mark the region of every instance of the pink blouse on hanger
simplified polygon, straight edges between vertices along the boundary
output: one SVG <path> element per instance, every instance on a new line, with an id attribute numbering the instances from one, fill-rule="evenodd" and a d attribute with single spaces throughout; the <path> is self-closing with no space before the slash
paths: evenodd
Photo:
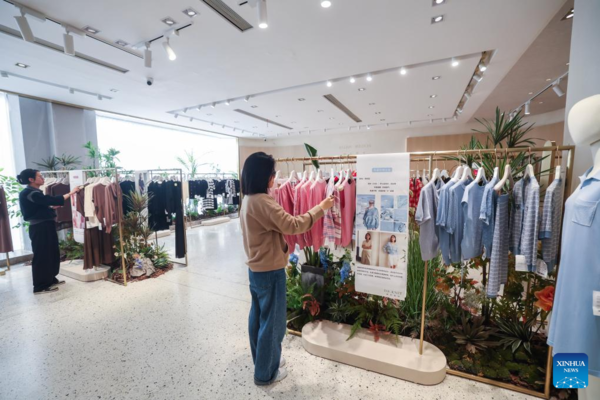
<path id="1" fill-rule="evenodd" d="M 278 191 L 278 196 L 276 200 L 283 208 L 289 214 L 293 215 L 294 211 L 294 192 L 293 185 L 288 181 L 281 186 Z M 284 239 L 288 245 L 288 249 L 290 253 L 294 251 L 296 240 L 294 235 L 284 235 Z"/>
<path id="2" fill-rule="evenodd" d="M 303 193 L 303 188 L 308 182 L 307 180 L 296 185 L 293 191 L 293 215 L 298 216 L 302 214 L 302 202 L 303 198 L 302 191 Z M 306 246 L 303 234 L 294 235 L 296 236 L 294 242 L 298 244 L 302 250 Z"/>
<path id="3" fill-rule="evenodd" d="M 345 184 L 343 190 L 340 195 L 344 197 L 344 206 L 342 210 L 342 226 L 341 243 L 344 248 L 351 244 L 353 232 L 356 207 L 356 182 L 352 179 Z"/>
<path id="4" fill-rule="evenodd" d="M 315 182 L 311 186 L 309 196 L 309 201 L 310 209 L 318 205 L 324 200 L 327 188 L 327 184 L 324 180 Z M 315 251 L 318 251 L 324 243 L 324 238 L 323 234 L 324 226 L 324 221 L 321 217 L 321 219 L 314 223 L 313 227 L 310 232 L 310 234 L 312 241 L 311 243 Z"/>

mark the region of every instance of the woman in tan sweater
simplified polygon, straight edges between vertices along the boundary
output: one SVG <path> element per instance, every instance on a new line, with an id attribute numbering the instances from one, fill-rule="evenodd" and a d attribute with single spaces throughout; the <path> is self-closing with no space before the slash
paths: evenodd
<path id="1" fill-rule="evenodd" d="M 240 212 L 240 218 L 244 247 L 248 260 L 250 289 L 252 302 L 249 318 L 249 333 L 252 356 L 255 367 L 254 380 L 256 385 L 268 385 L 286 378 L 287 372 L 282 368 L 286 362 L 281 356 L 281 345 L 286 329 L 286 281 L 285 268 L 287 264 L 289 250 L 283 236 L 300 234 L 310 230 L 315 222 L 324 216 L 324 211 L 333 206 L 333 198 L 328 198 L 305 214 L 295 217 L 289 214 L 267 193 L 274 183 L 275 173 L 275 161 L 272 156 L 259 152 L 251 155 L 245 162 L 242 173 L 242 192 L 244 196 Z"/>

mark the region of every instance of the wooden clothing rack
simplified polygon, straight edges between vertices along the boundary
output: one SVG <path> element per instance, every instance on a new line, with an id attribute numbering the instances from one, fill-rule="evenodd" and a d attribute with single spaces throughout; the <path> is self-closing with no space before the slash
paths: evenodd
<path id="1" fill-rule="evenodd" d="M 537 147 L 503 148 L 464 150 L 409 152 L 411 162 L 428 161 L 429 171 L 433 170 L 433 162 L 448 160 L 447 157 L 473 155 L 496 154 L 496 161 L 502 157 L 508 158 L 508 154 L 526 152 L 530 153 L 552 152 L 550 171 L 552 179 L 556 179 L 554 173 L 556 162 L 562 155 L 563 150 L 567 152 L 566 180 L 564 190 L 567 195 L 571 193 L 575 145 L 570 145 Z M 548 354 L 546 366 L 546 377 L 543 393 L 467 373 L 450 369 L 445 372 L 449 374 L 481 382 L 541 398 L 549 399 L 552 373 L 552 346 L 548 346 Z M 277 158 L 275 162 L 303 162 L 310 166 L 312 161 L 319 161 L 320 164 L 329 165 L 352 164 L 356 163 L 357 155 L 341 155 L 337 156 L 298 157 L 288 158 Z M 420 338 L 419 343 L 419 355 L 423 352 L 424 333 L 425 327 L 428 261 L 425 261 Z M 564 213 L 564 203 L 568 196 L 563 196 L 563 215 Z M 527 287 L 528 297 L 531 285 L 529 281 Z M 556 268 L 557 275 L 556 284 L 558 280 L 558 272 L 559 264 Z M 447 158 L 438 158 L 439 155 Z M 560 247 L 558 256 L 560 258 Z"/>
<path id="2" fill-rule="evenodd" d="M 188 250 L 186 218 L 186 212 L 185 205 L 183 201 L 184 197 L 183 189 L 183 185 L 180 184 L 181 199 L 181 203 L 184 220 L 184 239 L 185 259 L 184 263 L 172 260 L 169 261 L 176 264 L 182 265 L 187 267 L 189 265 L 188 260 Z M 154 169 L 142 170 L 150 174 L 150 180 L 152 180 L 153 174 L 157 172 L 161 173 L 166 172 L 171 172 L 179 175 L 179 182 L 183 182 L 183 174 L 182 169 L 178 168 L 174 168 L 170 169 Z M 155 242 L 158 250 L 158 235 L 155 230 Z"/>

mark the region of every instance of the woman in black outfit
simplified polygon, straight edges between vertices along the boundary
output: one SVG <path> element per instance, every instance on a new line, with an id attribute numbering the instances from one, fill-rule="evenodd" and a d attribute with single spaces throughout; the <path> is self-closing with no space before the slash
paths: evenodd
<path id="1" fill-rule="evenodd" d="M 65 283 L 65 281 L 60 281 L 55 277 L 59 274 L 60 262 L 60 254 L 58 238 L 56 227 L 56 208 L 63 206 L 66 200 L 79 191 L 78 187 L 63 196 L 47 196 L 38 188 L 44 184 L 44 179 L 38 170 L 30 169 L 24 169 L 17 178 L 22 185 L 27 185 L 19 194 L 20 209 L 24 220 L 29 222 L 29 236 L 31 240 L 33 253 L 32 270 L 33 278 L 34 294 L 50 293 L 58 290 L 57 286 Z"/>

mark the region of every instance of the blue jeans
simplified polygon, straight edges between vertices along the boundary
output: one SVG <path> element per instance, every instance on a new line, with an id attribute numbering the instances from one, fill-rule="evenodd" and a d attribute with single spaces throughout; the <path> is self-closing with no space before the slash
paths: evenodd
<path id="1" fill-rule="evenodd" d="M 281 345 L 286 329 L 286 277 L 284 269 L 266 272 L 253 272 L 249 269 L 250 290 L 252 297 L 252 303 L 249 318 L 248 328 L 252 355 L 255 367 L 254 380 L 257 385 L 270 385 L 277 376 L 281 355 Z"/>

